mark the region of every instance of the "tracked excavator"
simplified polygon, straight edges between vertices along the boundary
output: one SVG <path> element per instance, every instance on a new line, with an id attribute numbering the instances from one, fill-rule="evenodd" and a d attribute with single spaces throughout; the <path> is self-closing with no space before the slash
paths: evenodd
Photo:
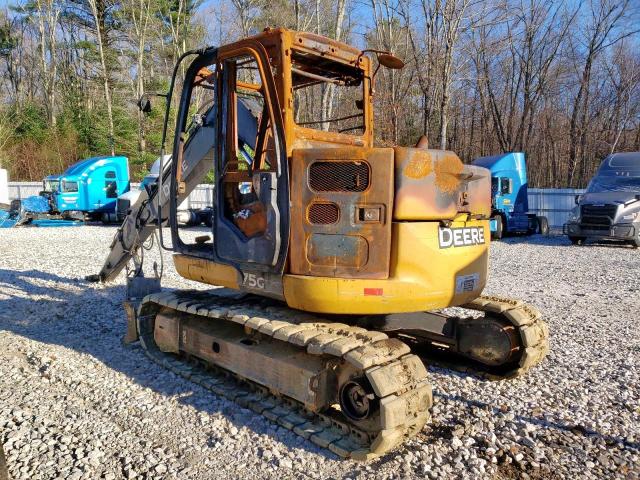
<path id="1" fill-rule="evenodd" d="M 340 456 L 364 460 L 386 453 L 420 431 L 431 416 L 432 391 L 422 357 L 496 379 L 520 376 L 543 359 L 548 349 L 548 330 L 537 309 L 518 300 L 482 295 L 487 275 L 491 207 L 489 170 L 464 164 L 453 152 L 429 149 L 424 138 L 414 147 L 374 147 L 373 114 L 376 74 L 380 68 L 401 69 L 404 63 L 386 51 L 360 50 L 318 35 L 278 28 L 220 47 L 187 52 L 176 65 L 167 100 L 163 140 L 167 135 L 167 121 L 179 66 L 187 60 L 180 97 L 171 159 L 162 165 L 157 183 L 146 187 L 118 230 L 102 270 L 92 279 L 107 282 L 128 268 L 127 341 L 139 340 L 150 358 L 177 373 L 260 414 Z M 196 237 L 178 228 L 177 206 L 207 176 L 214 179 L 210 230 Z M 181 277 L 220 288 L 191 291 L 161 291 L 158 268 L 145 276 L 142 255 L 153 239 L 171 253 L 175 267 Z"/>

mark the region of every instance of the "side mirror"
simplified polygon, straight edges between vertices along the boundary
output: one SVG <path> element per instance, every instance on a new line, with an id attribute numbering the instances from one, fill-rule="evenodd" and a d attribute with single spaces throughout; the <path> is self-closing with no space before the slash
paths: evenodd
<path id="1" fill-rule="evenodd" d="M 151 112 L 152 108 L 151 102 L 149 96 L 145 94 L 143 94 L 140 98 L 137 103 L 138 108 L 144 113 L 148 113 Z"/>
<path id="2" fill-rule="evenodd" d="M 390 53 L 379 53 L 377 57 L 378 57 L 378 62 L 383 66 L 390 69 L 401 69 L 406 65 L 402 60 Z"/>
<path id="3" fill-rule="evenodd" d="M 373 83 L 380 66 L 383 66 L 390 69 L 402 69 L 405 65 L 404 61 L 403 61 L 389 52 L 388 51 L 373 49 L 366 49 L 361 52 L 360 56 L 361 56 L 368 52 L 375 53 L 377 57 L 378 64 L 375 70 L 371 76 L 371 84 L 373 85 Z M 372 88 L 371 92 L 373 93 L 373 86 Z"/>

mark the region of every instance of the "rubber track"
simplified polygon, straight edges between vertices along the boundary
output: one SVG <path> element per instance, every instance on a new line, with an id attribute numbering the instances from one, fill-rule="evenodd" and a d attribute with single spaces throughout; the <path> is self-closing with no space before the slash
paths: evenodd
<path id="1" fill-rule="evenodd" d="M 424 364 L 404 343 L 383 333 L 337 323 L 327 323 L 312 315 L 281 307 L 261 308 L 255 305 L 233 304 L 209 293 L 180 291 L 173 293 L 157 293 L 145 297 L 138 310 L 138 329 L 142 345 L 150 359 L 179 375 L 260 414 L 323 448 L 327 448 L 341 457 L 363 460 L 374 458 L 391 450 L 418 433 L 429 419 L 432 405 L 432 392 Z M 187 364 L 177 356 L 160 352 L 153 339 L 152 320 L 161 306 L 199 316 L 236 323 L 307 351 L 311 355 L 325 355 L 348 363 L 366 375 L 380 403 L 379 430 L 372 432 L 363 431 L 336 410 L 330 409 L 321 413 L 310 412 L 298 401 L 271 393 L 266 387 L 236 376 L 231 372 L 215 366 L 220 375 L 211 375 L 211 369 Z"/>
<path id="2" fill-rule="evenodd" d="M 549 330 L 540 313 L 536 308 L 521 301 L 497 296 L 481 296 L 466 304 L 461 305 L 462 308 L 484 312 L 508 322 L 518 331 L 522 344 L 523 351 L 518 363 L 513 365 L 513 369 L 507 371 L 500 375 L 483 372 L 478 372 L 481 376 L 491 379 L 499 379 L 512 378 L 520 376 L 542 361 L 549 350 Z"/>

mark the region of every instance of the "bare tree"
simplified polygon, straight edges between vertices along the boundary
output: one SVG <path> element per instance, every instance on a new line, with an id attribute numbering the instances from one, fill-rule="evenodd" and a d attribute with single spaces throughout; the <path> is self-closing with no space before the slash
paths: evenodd
<path id="1" fill-rule="evenodd" d="M 255 10 L 259 4 L 259 0 L 231 0 L 237 11 L 240 24 L 240 28 L 242 36 L 249 36 L 253 25 Z"/>
<path id="2" fill-rule="evenodd" d="M 128 0 L 127 7 L 125 14 L 132 25 L 128 32 L 131 42 L 134 46 L 135 50 L 136 64 L 136 73 L 135 92 L 136 98 L 140 98 L 144 94 L 145 88 L 145 59 L 148 31 L 151 21 L 152 13 L 155 9 L 152 0 Z M 146 152 L 146 141 L 144 127 L 144 113 L 138 109 L 137 111 L 138 129 L 138 150 L 142 153 Z"/>
<path id="3" fill-rule="evenodd" d="M 46 107 L 49 119 L 52 125 L 56 125 L 56 115 L 55 108 L 57 68 L 56 47 L 56 31 L 60 10 L 57 4 L 52 0 L 36 0 L 38 28 L 40 36 L 40 48 L 42 77 L 44 85 L 44 92 L 46 103 Z"/>
<path id="4" fill-rule="evenodd" d="M 549 89 L 549 80 L 552 74 L 557 74 L 558 56 L 576 12 L 567 12 L 561 2 L 554 3 L 541 0 L 529 0 L 526 4 L 521 0 L 517 5 L 504 4 L 502 17 L 504 21 L 503 25 L 482 27 L 474 35 L 477 69 L 481 78 L 481 84 L 487 96 L 498 141 L 503 151 L 526 150 L 532 133 L 535 111 Z"/>
<path id="5" fill-rule="evenodd" d="M 400 8 L 404 19 L 411 27 L 408 32 L 411 45 L 412 58 L 419 87 L 422 94 L 422 135 L 429 135 L 429 123 L 435 108 L 436 96 L 435 80 L 437 60 L 436 49 L 439 26 L 437 8 L 432 8 L 432 2 L 424 0 L 420 3 L 423 15 L 422 22 L 412 16 L 411 12 L 415 10 L 410 0 L 405 0 L 400 3 Z M 415 24 L 422 23 L 421 27 Z"/>
<path id="6" fill-rule="evenodd" d="M 321 103 L 321 118 L 324 123 L 322 125 L 324 130 L 328 130 L 330 124 L 326 121 L 332 118 L 333 107 L 335 94 L 335 86 L 332 84 L 324 84 L 323 89 Z M 342 40 L 343 32 L 343 25 L 345 16 L 345 12 L 347 4 L 347 0 L 337 0 L 335 7 L 335 18 L 334 23 L 330 25 L 331 30 L 327 33 L 338 41 Z"/>
<path id="7" fill-rule="evenodd" d="M 110 147 L 111 151 L 111 155 L 115 155 L 115 143 L 113 115 L 113 106 L 109 81 L 109 73 L 105 59 L 104 42 L 105 42 L 103 29 L 101 27 L 105 7 L 104 2 L 100 2 L 100 10 L 98 7 L 98 0 L 88 0 L 95 23 L 95 33 L 102 72 L 104 91 L 108 118 L 109 138 Z"/>
<path id="8" fill-rule="evenodd" d="M 584 179 L 585 167 L 584 159 L 587 136 L 587 125 L 589 118 L 589 105 L 591 93 L 590 86 L 594 63 L 603 51 L 639 30 L 631 31 L 619 28 L 629 19 L 633 4 L 632 0 L 589 0 L 588 5 L 588 19 L 579 30 L 584 35 L 575 39 L 574 54 L 579 60 L 577 66 L 581 71 L 578 91 L 573 101 L 569 133 L 570 140 L 569 161 L 569 185 L 575 185 Z M 584 48 L 584 53 L 580 52 L 580 48 Z"/>
<path id="9" fill-rule="evenodd" d="M 441 3 L 435 7 L 440 10 L 439 16 L 441 17 L 441 40 L 440 47 L 442 50 L 440 70 L 440 87 L 441 91 L 440 112 L 440 130 L 438 139 L 441 149 L 446 149 L 447 145 L 447 131 L 449 120 L 449 107 L 451 92 L 450 93 L 454 66 L 454 57 L 460 35 L 461 27 L 469 6 L 470 0 L 455 0 Z M 426 0 L 422 0 L 424 5 Z"/>
<path id="10" fill-rule="evenodd" d="M 409 32 L 410 28 L 399 4 L 394 0 L 370 0 L 371 9 L 375 20 L 375 26 L 369 41 L 370 47 L 392 52 L 406 59 L 410 53 L 411 40 Z M 377 84 L 376 90 L 380 104 L 379 113 L 382 123 L 389 123 L 391 134 L 389 140 L 394 143 L 398 143 L 400 132 L 400 124 L 403 101 L 407 96 L 412 85 L 413 75 L 413 69 L 394 70 L 381 68 L 376 79 Z M 383 136 L 383 140 L 387 139 Z"/>
<path id="11" fill-rule="evenodd" d="M 609 152 L 614 153 L 619 145 L 624 132 L 627 131 L 633 119 L 640 117 L 640 56 L 631 54 L 624 42 L 620 42 L 617 46 L 611 61 L 606 63 L 605 72 L 611 82 L 610 95 L 607 96 L 607 101 L 603 108 L 606 112 L 605 131 L 611 132 L 611 138 L 608 142 L 610 147 Z"/>

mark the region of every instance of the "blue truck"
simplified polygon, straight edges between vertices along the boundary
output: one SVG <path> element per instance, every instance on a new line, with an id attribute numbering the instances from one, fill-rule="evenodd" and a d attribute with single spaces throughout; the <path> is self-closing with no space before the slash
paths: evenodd
<path id="1" fill-rule="evenodd" d="M 50 208 L 48 215 L 58 215 L 63 218 L 76 218 L 81 217 L 86 220 L 96 221 L 101 220 L 107 222 L 115 219 L 116 203 L 118 196 L 130 190 L 130 183 L 128 161 L 127 157 L 121 156 L 100 156 L 86 159 L 72 165 L 62 175 L 53 175 L 46 177 L 43 181 L 43 190 L 40 195 L 48 199 Z"/>
<path id="2" fill-rule="evenodd" d="M 100 156 L 86 159 L 71 165 L 63 174 L 47 176 L 43 181 L 43 188 L 38 195 L 11 201 L 9 205 L 0 210 L 0 227 L 7 227 L 28 225 L 41 226 L 62 226 L 74 222 L 63 222 L 70 220 L 102 221 L 106 223 L 116 220 L 116 203 L 118 196 L 129 191 L 130 185 L 128 158 L 123 156 Z"/>
<path id="3" fill-rule="evenodd" d="M 491 194 L 492 200 L 492 212 L 490 224 L 492 238 L 500 239 L 506 234 L 512 234 L 531 235 L 535 233 L 548 234 L 549 228 L 548 221 L 546 217 L 529 212 L 527 178 L 525 158 L 525 154 L 521 152 L 511 152 L 498 155 L 483 157 L 474 160 L 473 164 L 490 170 L 492 178 Z"/>

